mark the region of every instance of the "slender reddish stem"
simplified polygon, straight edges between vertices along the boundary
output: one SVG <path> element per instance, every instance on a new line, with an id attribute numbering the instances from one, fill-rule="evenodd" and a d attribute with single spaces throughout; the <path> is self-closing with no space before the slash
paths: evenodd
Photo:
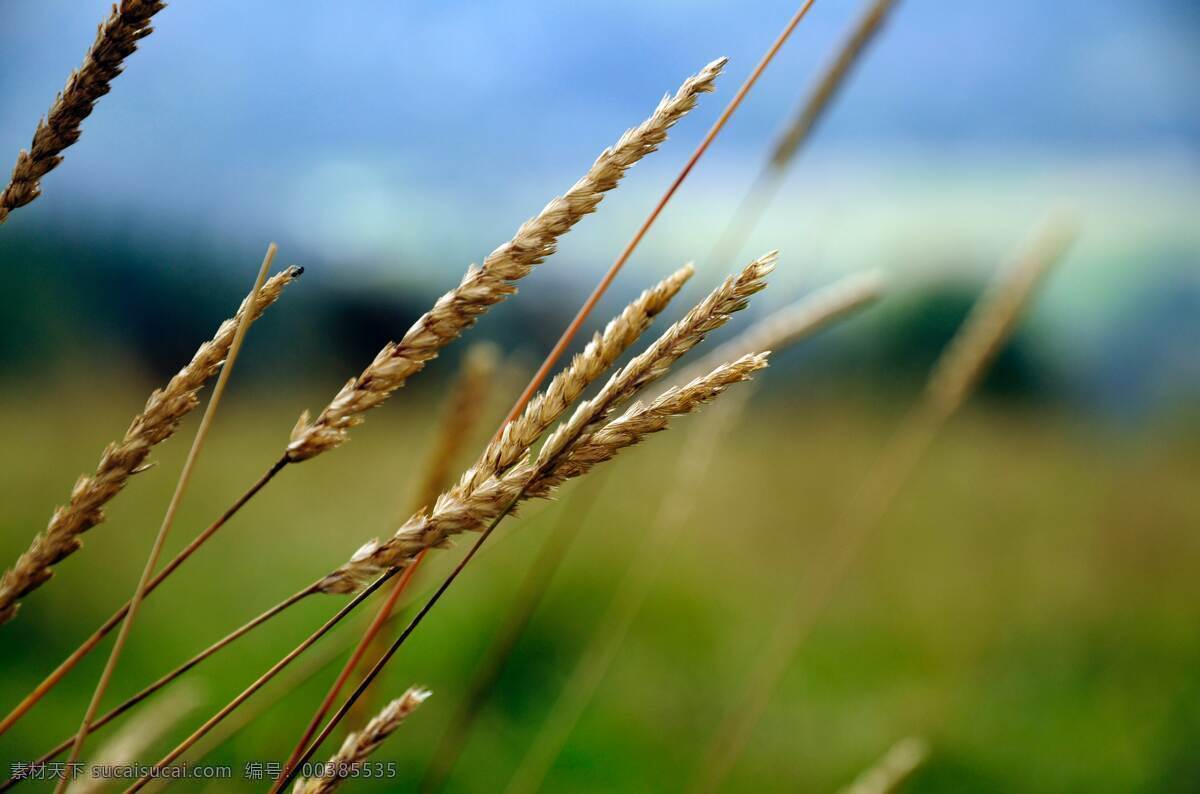
<path id="1" fill-rule="evenodd" d="M 283 767 L 279 780 L 284 780 L 297 761 L 331 707 L 341 689 L 357 667 L 370 645 L 370 640 L 376 636 L 390 617 L 399 598 L 405 590 L 416 571 L 416 567 L 425 554 L 423 549 L 397 581 L 376 614 L 365 635 L 369 641 L 358 643 L 308 725 L 299 743 Z"/>

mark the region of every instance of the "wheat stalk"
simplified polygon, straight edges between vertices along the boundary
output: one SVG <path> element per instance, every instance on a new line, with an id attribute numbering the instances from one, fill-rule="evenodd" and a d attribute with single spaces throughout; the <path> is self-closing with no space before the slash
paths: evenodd
<path id="1" fill-rule="evenodd" d="M 596 209 L 605 193 L 615 188 L 629 167 L 657 149 L 666 138 L 668 129 L 695 107 L 700 94 L 712 91 L 726 59 L 717 59 L 686 80 L 674 96 L 665 97 L 654 112 L 643 124 L 625 133 L 612 148 L 603 151 L 586 174 L 562 196 L 555 198 L 535 217 L 521 226 L 515 237 L 486 256 L 481 267 L 470 267 L 459 286 L 440 298 L 432 309 L 413 325 L 399 343 L 389 343 L 358 377 L 349 381 L 312 423 L 304 414 L 294 429 L 288 451 L 290 461 L 305 460 L 344 443 L 349 429 L 363 421 L 363 413 L 381 404 L 444 347 L 471 326 L 480 315 L 515 292 L 514 284 L 555 251 L 557 241 L 583 217 Z"/>
<path id="2" fill-rule="evenodd" d="M 110 90 L 110 84 L 122 71 L 124 62 L 137 48 L 138 42 L 152 32 L 151 18 L 166 5 L 156 0 L 123 0 L 99 27 L 96 38 L 79 68 L 70 75 L 62 92 L 58 94 L 46 117 L 40 121 L 35 131 L 30 149 L 19 153 L 8 185 L 0 196 L 0 224 L 4 223 L 12 210 L 30 203 L 40 195 L 40 180 L 62 161 L 62 152 L 80 138 L 82 122 L 89 116 L 98 100 Z"/>
<path id="3" fill-rule="evenodd" d="M 745 308 L 750 297 L 766 287 L 765 277 L 776 267 L 778 252 L 772 251 L 748 264 L 737 276 L 729 278 L 661 336 L 645 351 L 631 361 L 610 379 L 596 396 L 580 405 L 571 417 L 552 433 L 538 454 L 538 465 L 544 465 L 559 455 L 569 446 L 584 438 L 594 426 L 608 418 L 613 409 L 630 398 L 645 386 L 663 376 L 677 360 L 701 342 L 707 334 L 724 325 L 732 314 Z"/>
<path id="4" fill-rule="evenodd" d="M 322 794 L 333 791 L 345 780 L 370 756 L 431 693 L 427 690 L 413 686 L 399 698 L 390 703 L 360 731 L 348 735 L 338 751 L 325 766 L 330 773 L 326 776 L 297 780 L 292 794 Z"/>
<path id="5" fill-rule="evenodd" d="M 152 448 L 173 435 L 184 417 L 199 405 L 197 393 L 208 379 L 217 373 L 229 352 L 238 326 L 249 308 L 253 321 L 280 297 L 284 288 L 303 272 L 302 268 L 290 267 L 274 276 L 265 283 L 251 305 L 245 300 L 235 316 L 223 322 L 212 339 L 202 344 L 190 362 L 171 379 L 166 386 L 152 393 L 142 412 L 135 417 L 121 440 L 107 446 L 94 473 L 80 477 L 73 489 L 69 503 L 55 511 L 46 530 L 35 538 L 30 547 L 0 579 L 0 624 L 15 616 L 19 600 L 52 576 L 52 566 L 82 547 L 81 535 L 104 520 L 104 506 L 122 490 L 132 476 L 144 468 Z"/>
<path id="6" fill-rule="evenodd" d="M 572 417 L 553 432 L 532 464 L 526 460 L 528 434 L 503 430 L 497 442 L 508 446 L 500 452 L 486 452 L 479 467 L 486 467 L 488 459 L 522 461 L 480 480 L 469 471 L 459 486 L 441 495 L 430 513 L 420 512 L 412 517 L 384 542 L 373 540 L 361 547 L 347 563 L 324 578 L 321 589 L 329 593 L 353 592 L 385 570 L 406 567 L 423 550 L 444 545 L 450 537 L 467 531 L 480 531 L 531 483 L 539 469 L 544 469 L 597 423 L 602 422 L 616 405 L 632 396 L 638 389 L 665 373 L 672 363 L 702 340 L 704 335 L 726 322 L 730 314 L 744 307 L 749 297 L 766 285 L 762 279 L 774 267 L 774 252 L 748 265 L 739 276 L 729 278 L 668 330 L 645 351 L 616 373 L 594 398 L 581 404 Z M 522 425 L 528 421 L 546 427 L 554 420 L 544 415 L 544 409 L 556 407 L 561 414 L 567 406 L 554 401 L 534 399 L 511 425 Z M 587 384 L 583 373 L 595 370 L 585 363 L 568 367 L 547 390 L 547 395 L 559 389 L 558 383 L 578 381 L 576 395 Z M 538 496 L 547 496 L 550 489 L 544 489 Z"/>
<path id="7" fill-rule="evenodd" d="M 605 293 L 675 194 L 740 106 L 754 86 L 811 8 L 815 0 L 804 0 L 773 41 L 657 202 L 595 287 L 544 359 L 514 403 L 505 419 L 505 423 L 517 417 L 548 375 Z M 422 552 L 410 571 L 405 572 L 404 582 L 411 580 L 412 574 L 419 566 L 425 552 Z M 486 539 L 486 534 L 477 541 L 476 548 Z M 476 553 L 473 548 L 468 554 L 468 559 Z M 369 642 L 370 636 L 364 636 L 363 642 Z"/>

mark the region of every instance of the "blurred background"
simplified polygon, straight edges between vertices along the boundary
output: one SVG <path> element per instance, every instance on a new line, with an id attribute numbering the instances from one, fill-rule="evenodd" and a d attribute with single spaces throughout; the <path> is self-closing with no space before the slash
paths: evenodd
<path id="1" fill-rule="evenodd" d="M 953 3 L 901 0 L 733 261 L 712 261 L 711 251 L 784 127 L 864 4 L 819 2 L 658 222 L 597 312 L 594 328 L 644 286 L 690 259 L 699 267 L 685 301 L 769 248 L 782 251 L 772 286 L 723 336 L 843 274 L 878 267 L 890 285 L 883 302 L 778 358 L 694 494 L 694 524 L 548 781 L 548 791 L 678 790 L 783 604 L 973 299 L 1049 209 L 1070 209 L 1082 230 L 972 404 L 941 436 L 791 669 L 727 790 L 833 791 L 907 734 L 928 738 L 932 754 L 904 791 L 1200 791 L 1200 590 L 1194 573 L 1200 560 L 1200 356 L 1200 9 L 1186 0 Z M 176 531 L 176 549 L 275 459 L 299 410 L 316 409 L 489 251 L 581 175 L 596 155 L 713 57 L 732 58 L 715 95 L 708 96 L 531 277 L 468 336 L 497 341 L 506 360 L 464 468 L 540 359 L 787 19 L 793 3 L 694 3 L 248 3 L 171 3 L 35 201 L 0 227 L 0 416 L 7 453 L 0 482 L 0 555 L 6 568 L 146 399 L 234 309 L 270 240 L 307 273 L 254 328 Z M 286 475 L 146 607 L 113 689 L 112 702 L 323 571 L 406 515 L 462 344 L 455 345 L 354 435 L 354 444 Z M 451 781 L 451 791 L 491 791 L 511 773 L 570 669 L 668 482 L 660 480 L 700 417 L 621 459 L 511 661 Z M 0 633 L 0 708 L 16 702 L 131 591 L 181 465 L 195 417 L 110 511 L 110 519 Z M 571 496 L 529 511 L 457 587 L 389 670 L 386 689 L 423 681 L 437 693 L 383 752 L 414 783 L 540 542 L 572 515 Z M 0 9 L 0 162 L 6 170 L 93 39 L 106 3 L 13 0 Z M 195 676 L 190 728 L 332 610 L 323 603 L 303 606 Z M 286 753 L 336 668 L 327 668 L 210 754 L 237 765 Z M 103 659 L 92 659 L 0 743 L 0 760 L 32 758 L 75 727 Z M 428 567 L 427 587 L 457 556 L 449 552 Z"/>

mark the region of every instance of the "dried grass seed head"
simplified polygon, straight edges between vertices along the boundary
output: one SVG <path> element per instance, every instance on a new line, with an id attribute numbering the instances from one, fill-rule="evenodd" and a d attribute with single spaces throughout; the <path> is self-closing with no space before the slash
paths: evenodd
<path id="1" fill-rule="evenodd" d="M 334 790 L 343 782 L 354 774 L 359 765 L 365 762 L 383 743 L 430 695 L 431 691 L 418 687 L 411 687 L 400 697 L 391 702 L 361 730 L 348 735 L 336 754 L 331 757 L 326 767 L 330 774 L 323 776 L 297 780 L 292 790 L 293 794 L 325 794 Z"/>
<path id="2" fill-rule="evenodd" d="M 81 66 L 70 74 L 63 90 L 57 96 L 46 117 L 39 121 L 29 150 L 22 150 L 19 154 L 8 185 L 0 196 L 0 224 L 4 223 L 11 210 L 30 203 L 39 196 L 41 179 L 62 161 L 62 152 L 80 138 L 82 122 L 91 114 L 96 102 L 110 90 L 110 83 L 122 72 L 124 60 L 136 50 L 139 41 L 152 33 L 151 18 L 165 7 L 165 3 L 154 0 L 123 0 L 98 28 L 97 35 Z"/>

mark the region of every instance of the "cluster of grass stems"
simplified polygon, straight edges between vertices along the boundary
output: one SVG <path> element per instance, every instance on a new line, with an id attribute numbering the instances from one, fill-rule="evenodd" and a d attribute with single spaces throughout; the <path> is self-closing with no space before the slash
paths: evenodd
<path id="1" fill-rule="evenodd" d="M 590 470 L 712 401 L 717 405 L 662 485 L 663 501 L 651 516 L 612 599 L 506 791 L 536 792 L 614 659 L 690 518 L 690 492 L 702 481 L 725 436 L 735 432 L 750 389 L 724 393 L 766 367 L 767 356 L 872 303 L 882 290 L 878 274 L 855 275 L 773 314 L 688 367 L 678 362 L 749 303 L 777 262 L 774 252 L 757 258 L 719 284 L 625 365 L 617 366 L 696 271 L 688 264 L 639 294 L 550 379 L 555 367 L 644 236 L 814 3 L 802 3 L 607 271 L 473 464 L 455 479 L 454 470 L 493 387 L 497 351 L 477 344 L 465 357 L 413 504 L 393 531 L 368 541 L 342 561 L 316 567 L 312 581 L 103 714 L 100 707 L 142 603 L 284 470 L 342 446 L 352 430 L 497 304 L 516 293 L 516 284 L 554 253 L 558 240 L 598 206 L 632 166 L 655 151 L 723 73 L 725 59 L 713 61 L 664 98 L 647 119 L 603 151 L 580 179 L 519 228 L 354 377 L 314 416 L 304 413 L 263 474 L 162 567 L 158 562 L 238 354 L 252 324 L 303 271 L 293 266 L 269 276 L 276 249 L 271 245 L 246 300 L 165 386 L 153 393 L 122 439 L 107 446 L 95 471 L 79 478 L 68 500 L 0 580 L 0 624 L 16 618 L 20 602 L 49 581 L 56 565 L 82 548 L 82 535 L 104 523 L 104 507 L 147 467 L 154 447 L 170 438 L 200 402 L 199 393 L 210 378 L 218 378 L 141 576 L 129 599 L 0 722 L 0 733 L 8 731 L 115 629 L 117 636 L 77 732 L 34 761 L 78 760 L 88 737 L 301 601 L 330 597 L 343 602 L 323 624 L 155 762 L 155 769 L 202 752 L 255 716 L 251 698 L 269 681 L 301 682 L 342 657 L 347 648 L 322 639 L 375 593 L 390 584 L 304 730 L 271 789 L 319 792 L 334 790 L 391 735 L 430 693 L 415 686 L 377 709 L 366 696 L 376 678 L 498 527 L 524 501 L 549 498 L 571 478 L 595 479 L 586 499 L 603 499 L 603 476 Z M 1053 223 L 983 297 L 935 367 L 923 393 L 828 537 L 827 547 L 780 613 L 779 625 L 716 728 L 690 788 L 711 791 L 725 780 L 763 709 L 815 620 L 939 429 L 960 406 L 1010 332 L 1045 269 L 1063 254 L 1068 236 L 1062 223 Z M 42 180 L 81 133 L 81 124 L 143 38 L 163 2 L 123 0 L 101 26 L 95 43 L 43 120 L 0 197 L 0 223 L 40 194 Z M 443 787 L 483 705 L 591 505 L 576 496 L 533 560 L 520 591 L 464 692 L 425 774 L 421 789 L 435 792 Z M 872 0 L 764 161 L 762 170 L 706 260 L 723 267 L 733 260 L 821 117 L 891 10 L 896 0 Z M 472 546 L 398 634 L 393 634 L 402 597 L 425 557 L 465 532 L 478 534 Z M 152 739 L 176 732 L 182 707 L 142 709 L 100 758 L 134 761 Z M 847 791 L 888 791 L 920 762 L 927 750 L 918 739 L 899 744 Z M 357 725 L 318 777 L 299 778 L 298 772 L 348 714 Z M 148 773 L 128 789 L 135 792 L 153 779 Z M 590 385 L 603 382 L 590 399 L 582 397 Z"/>

